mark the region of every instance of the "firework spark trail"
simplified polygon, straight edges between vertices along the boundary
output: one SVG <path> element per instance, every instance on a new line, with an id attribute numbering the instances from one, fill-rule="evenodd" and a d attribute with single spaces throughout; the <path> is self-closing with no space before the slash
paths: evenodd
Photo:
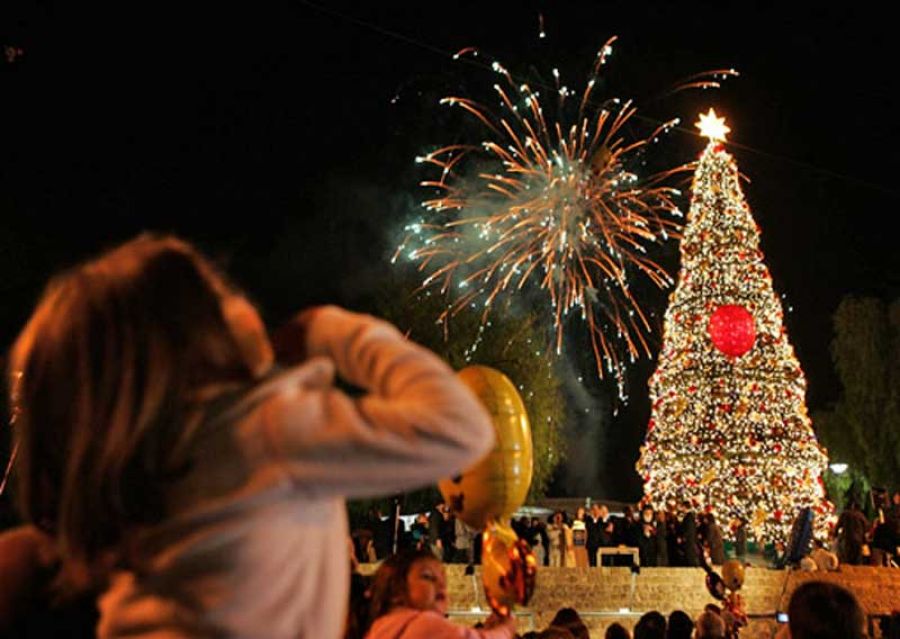
<path id="1" fill-rule="evenodd" d="M 446 145 L 416 160 L 440 169 L 438 178 L 420 182 L 438 193 L 422 205 L 439 220 L 412 224 L 394 259 L 415 239 L 421 245 L 406 254 L 426 276 L 421 288 L 438 287 L 451 301 L 438 320 L 444 322 L 463 309 L 481 304 L 483 325 L 500 298 L 514 294 L 532 283 L 548 295 L 557 351 L 561 351 L 568 313 L 576 311 L 587 325 L 599 377 L 614 373 L 622 396 L 625 355 L 629 362 L 650 351 L 646 337 L 651 324 L 630 290 L 630 271 L 640 272 L 661 289 L 674 283 L 669 274 L 647 255 L 647 245 L 678 237 L 680 212 L 674 201 L 679 191 L 667 183 L 672 176 L 691 169 L 685 164 L 642 179 L 625 167 L 633 165 L 644 149 L 679 122 L 675 119 L 660 125 L 647 137 L 629 140 L 623 131 L 637 112 L 631 101 L 610 99 L 596 106 L 591 97 L 599 74 L 611 54 L 613 37 L 599 51 L 571 124 L 563 118 L 567 99 L 575 95 L 560 82 L 558 70 L 554 69 L 557 120 L 545 115 L 540 93 L 526 84 L 517 84 L 509 71 L 496 61 L 491 66 L 504 82 L 492 85 L 502 106 L 499 116 L 472 99 L 456 96 L 444 97 L 440 103 L 465 110 L 490 132 L 489 138 L 476 145 Z M 489 158 L 499 169 L 478 174 L 475 188 L 463 173 L 464 160 L 473 155 Z M 708 72 L 687 79 L 680 88 L 716 87 L 715 77 L 735 74 L 732 70 Z M 478 54 L 474 48 L 466 48 L 453 57 Z"/>

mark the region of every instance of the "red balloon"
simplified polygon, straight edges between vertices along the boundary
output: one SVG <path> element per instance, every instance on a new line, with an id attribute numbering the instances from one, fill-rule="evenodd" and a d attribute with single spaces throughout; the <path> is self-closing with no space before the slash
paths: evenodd
<path id="1" fill-rule="evenodd" d="M 715 347 L 725 354 L 734 357 L 739 357 L 751 349 L 755 343 L 756 335 L 754 319 L 750 312 L 742 306 L 736 305 L 725 305 L 717 308 L 710 318 L 708 328 L 709 335 Z"/>

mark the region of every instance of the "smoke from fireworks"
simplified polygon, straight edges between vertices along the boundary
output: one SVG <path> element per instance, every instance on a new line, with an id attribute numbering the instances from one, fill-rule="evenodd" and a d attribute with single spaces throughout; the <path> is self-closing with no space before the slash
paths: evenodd
<path id="1" fill-rule="evenodd" d="M 644 177 L 633 172 L 647 147 L 679 122 L 675 120 L 660 125 L 645 138 L 629 139 L 636 110 L 631 101 L 608 99 L 598 103 L 593 93 L 599 74 L 612 52 L 613 37 L 599 51 L 587 84 L 580 96 L 561 85 L 558 71 L 554 69 L 555 86 L 548 97 L 515 79 L 498 61 L 491 66 L 502 80 L 492 86 L 502 105 L 498 114 L 468 97 L 445 97 L 440 103 L 463 109 L 480 122 L 489 136 L 478 145 L 459 144 L 442 147 L 416 160 L 438 169 L 438 177 L 421 182 L 437 194 L 423 203 L 427 216 L 405 228 L 408 233 L 394 258 L 404 253 L 425 275 L 422 288 L 438 288 L 449 300 L 440 322 L 467 308 L 480 308 L 484 324 L 495 307 L 521 291 L 535 289 L 544 294 L 554 329 L 556 353 L 561 352 L 568 317 L 573 314 L 584 322 L 589 333 L 599 376 L 615 374 L 622 396 L 624 364 L 650 352 L 646 337 L 651 325 L 629 288 L 632 276 L 638 272 L 662 289 L 674 283 L 670 275 L 646 253 L 649 246 L 678 236 L 681 214 L 674 200 L 680 192 L 669 184 L 671 177 L 691 167 L 683 165 Z M 693 78 L 683 87 L 715 87 L 714 77 L 735 74 L 731 70 L 710 72 Z M 466 48 L 454 57 L 479 54 L 474 48 Z M 465 172 L 474 164 L 489 169 Z"/>

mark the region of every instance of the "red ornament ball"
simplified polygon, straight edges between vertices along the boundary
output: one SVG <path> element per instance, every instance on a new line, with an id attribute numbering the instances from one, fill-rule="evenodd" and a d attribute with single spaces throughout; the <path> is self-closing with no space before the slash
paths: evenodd
<path id="1" fill-rule="evenodd" d="M 724 305 L 717 308 L 710 318 L 708 326 L 709 335 L 715 347 L 726 355 L 733 357 L 740 357 L 751 349 L 755 343 L 756 335 L 754 318 L 745 307 L 737 305 Z"/>

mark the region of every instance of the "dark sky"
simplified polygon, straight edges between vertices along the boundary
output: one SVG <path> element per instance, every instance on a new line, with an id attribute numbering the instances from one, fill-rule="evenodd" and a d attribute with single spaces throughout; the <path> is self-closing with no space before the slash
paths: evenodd
<path id="1" fill-rule="evenodd" d="M 660 120 L 679 115 L 689 125 L 711 105 L 729 118 L 733 153 L 751 182 L 744 189 L 762 232 L 762 246 L 778 292 L 787 295 L 789 335 L 808 377 L 811 410 L 835 399 L 839 388 L 829 360 L 830 316 L 844 294 L 899 295 L 900 273 L 894 235 L 887 230 L 899 206 L 896 54 L 894 25 L 873 2 L 783 4 L 668 2 L 321 2 L 211 4 L 206 8 L 187 8 L 188 2 L 120 3 L 86 10 L 81 3 L 4 0 L 0 9 L 0 44 L 22 50 L 0 60 L 0 263 L 3 303 L 0 325 L 4 347 L 10 343 L 51 272 L 146 229 L 183 234 L 229 264 L 230 273 L 258 299 L 273 323 L 305 304 L 328 301 L 364 308 L 385 270 L 385 257 L 403 212 L 420 197 L 412 157 L 427 146 L 453 139 L 433 101 L 488 72 L 455 64 L 448 54 L 471 44 L 495 54 L 512 70 L 561 68 L 574 81 L 609 35 L 621 37 L 609 66 L 608 94 L 636 98 L 643 117 Z M 646 364 L 634 370 L 631 405 L 603 428 L 596 490 L 610 497 L 635 497 L 640 483 L 631 470 L 647 419 Z M 743 74 L 720 90 L 658 99 L 673 82 L 697 71 L 733 66 Z M 664 142 L 666 158 L 682 162 L 696 158 L 704 144 L 693 135 L 675 131 Z M 538 43 L 538 14 L 543 14 L 547 38 Z M 601 398 L 610 387 L 597 385 L 589 391 Z"/>

